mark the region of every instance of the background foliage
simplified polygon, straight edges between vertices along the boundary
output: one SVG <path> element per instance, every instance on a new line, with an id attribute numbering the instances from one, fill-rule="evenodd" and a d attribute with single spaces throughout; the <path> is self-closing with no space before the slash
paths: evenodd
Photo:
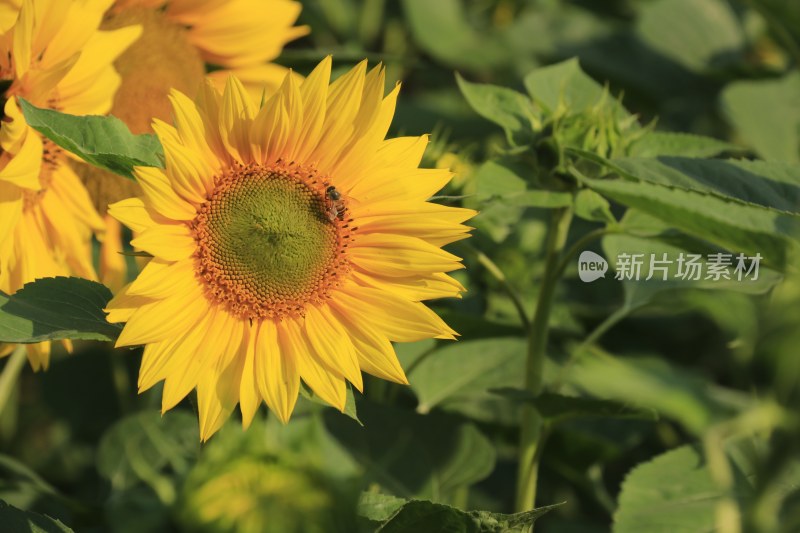
<path id="1" fill-rule="evenodd" d="M 32 318 L 62 291 L 107 298 L 96 286 L 27 287 L 0 304 L 2 340 L 79 337 L 74 355 L 56 358 L 47 374 L 24 373 L 0 419 L 0 500 L 0 524 L 32 523 L 48 531 L 170 531 L 432 531 L 525 531 L 536 517 L 537 532 L 797 531 L 800 527 L 798 400 L 800 396 L 800 282 L 796 274 L 800 176 L 800 4 L 779 0 L 435 0 L 323 0 L 305 3 L 301 20 L 314 31 L 285 50 L 280 62 L 304 73 L 330 52 L 340 73 L 364 57 L 385 62 L 390 83 L 404 83 L 392 134 L 433 134 L 424 165 L 453 167 L 457 177 L 439 201 L 477 208 L 474 238 L 451 247 L 468 263 L 459 280 L 470 290 L 461 301 L 436 302 L 435 307 L 462 336 L 458 343 L 429 341 L 397 346 L 410 388 L 369 379 L 348 405 L 348 417 L 321 406 L 307 391 L 287 427 L 265 414 L 244 434 L 235 420 L 201 450 L 192 399 L 161 417 L 159 388 L 134 396 L 139 351 L 112 351 L 104 340 L 117 333 L 93 313 L 102 302 L 51 319 L 45 329 Z M 576 252 L 592 249 L 610 259 L 627 253 L 760 253 L 764 258 L 758 282 L 616 281 L 611 274 L 591 284 L 578 281 Z M 95 163 L 124 174 L 154 140 L 143 136 L 127 144 L 124 132 L 105 122 L 126 150 L 105 146 L 71 147 Z M 516 487 L 521 433 L 537 436 L 538 511 L 521 514 Z M 70 139 L 70 125 L 55 127 L 53 117 L 40 117 L 43 133 Z M 525 367 L 531 352 L 542 367 Z"/>

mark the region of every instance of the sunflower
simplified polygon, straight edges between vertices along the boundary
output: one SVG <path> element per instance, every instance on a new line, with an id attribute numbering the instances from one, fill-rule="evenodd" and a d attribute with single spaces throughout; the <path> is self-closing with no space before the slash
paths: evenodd
<path id="1" fill-rule="evenodd" d="M 231 73 L 241 80 L 255 99 L 260 99 L 265 90 L 269 94 L 275 91 L 287 72 L 286 68 L 272 63 L 286 43 L 308 33 L 308 26 L 293 26 L 302 8 L 299 2 L 284 0 L 117 0 L 107 15 L 102 27 L 110 29 L 137 23 L 144 28 L 142 37 L 115 63 L 124 78 L 111 113 L 122 119 L 134 133 L 148 133 L 153 118 L 168 119 L 170 111 L 168 93 L 172 87 L 187 93 L 202 84 L 207 64 L 215 69 L 209 76 L 221 91 L 226 79 Z M 99 211 L 105 212 L 108 204 L 141 192 L 135 183 L 111 175 L 98 169 L 80 169 L 81 173 Z M 127 275 L 124 257 L 118 253 L 122 246 L 121 239 L 111 237 L 120 234 L 120 226 L 116 220 L 106 216 L 106 238 L 101 253 L 101 273 L 103 282 L 115 290 L 122 286 Z"/>
<path id="2" fill-rule="evenodd" d="M 440 247 L 468 236 L 469 228 L 461 224 L 475 212 L 426 202 L 452 178 L 448 169 L 418 169 L 427 141 L 427 136 L 384 140 L 394 112 L 399 86 L 384 97 L 384 71 L 380 65 L 367 73 L 365 61 L 329 85 L 331 62 L 327 57 L 303 82 L 288 74 L 277 91 L 259 110 L 240 81 L 230 76 L 222 94 L 207 82 L 195 103 L 178 91 L 171 93 L 175 127 L 156 120 L 153 127 L 164 146 L 167 169 L 136 168 L 136 176 L 145 194 L 110 205 L 110 214 L 139 234 L 130 244 L 154 256 L 134 282 L 122 289 L 107 307 L 109 322 L 127 322 L 116 346 L 145 345 L 139 377 L 140 393 L 163 379 L 162 411 L 172 408 L 193 389 L 197 390 L 201 438 L 206 441 L 240 403 L 244 427 L 249 425 L 262 399 L 281 420 L 287 422 L 295 405 L 301 379 L 322 399 L 341 410 L 345 404 L 347 382 L 362 390 L 362 371 L 399 383 L 408 383 L 390 342 L 407 342 L 430 338 L 453 339 L 456 333 L 421 302 L 431 298 L 458 297 L 464 288 L 446 273 L 463 267 L 458 258 Z"/>
<path id="3" fill-rule="evenodd" d="M 77 115 L 106 113 L 111 107 L 114 93 L 121 80 L 111 64 L 139 35 L 140 28 L 128 27 L 109 32 L 97 31 L 104 13 L 111 1 L 24 0 L 18 9 L 6 2 L 0 11 L 0 82 L 4 115 L 0 125 L 0 290 L 10 294 L 36 278 L 73 274 L 89 278 L 95 277 L 91 259 L 91 234 L 103 230 L 102 220 L 94 209 L 89 195 L 66 161 L 66 156 L 60 149 L 27 126 L 19 107 L 18 96 L 38 105 Z M 50 343 L 27 345 L 28 357 L 34 369 L 48 368 Z"/>

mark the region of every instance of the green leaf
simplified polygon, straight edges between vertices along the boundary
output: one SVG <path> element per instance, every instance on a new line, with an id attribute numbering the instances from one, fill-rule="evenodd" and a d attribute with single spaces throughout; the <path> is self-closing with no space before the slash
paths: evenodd
<path id="1" fill-rule="evenodd" d="M 362 422 L 358 419 L 356 404 L 354 394 L 351 386 L 348 385 L 346 392 L 346 399 L 344 411 L 341 412 L 358 423 L 358 424 L 363 426 Z M 320 398 L 314 393 L 312 389 L 303 382 L 301 382 L 300 393 L 303 397 L 319 405 L 333 408 L 330 404 Z"/>
<path id="2" fill-rule="evenodd" d="M 780 271 L 785 267 L 788 257 L 795 248 L 790 243 L 798 228 L 798 221 L 787 215 L 758 206 L 745 205 L 737 201 L 729 201 L 705 193 L 674 188 L 659 184 L 621 180 L 605 180 L 582 178 L 583 182 L 594 190 L 624 205 L 642 210 L 693 236 L 707 240 L 737 253 L 741 252 L 753 257 L 759 252 L 767 265 Z"/>
<path id="3" fill-rule="evenodd" d="M 100 442 L 96 459 L 98 472 L 111 483 L 112 488 L 117 491 L 128 489 L 142 482 L 148 485 L 164 503 L 171 503 L 175 496 L 175 486 L 172 476 L 185 474 L 193 464 L 199 452 L 200 442 L 196 417 L 186 412 L 173 410 L 163 415 L 157 411 L 144 411 L 122 419 L 109 429 Z"/>
<path id="4" fill-rule="evenodd" d="M 538 189 L 528 189 L 528 183 L 524 176 L 532 170 L 511 159 L 498 159 L 488 161 L 481 165 L 475 176 L 476 186 L 476 194 L 479 200 L 485 202 L 500 202 L 504 209 L 515 207 L 556 208 L 571 205 L 573 200 L 571 194 L 567 192 Z"/>
<path id="5" fill-rule="evenodd" d="M 456 79 L 461 92 L 471 107 L 484 118 L 501 126 L 504 130 L 511 146 L 523 146 L 531 143 L 534 139 L 533 124 L 538 121 L 533 105 L 527 96 L 508 88 L 487 84 L 471 83 L 462 78 L 460 74 L 456 73 Z"/>
<path id="6" fill-rule="evenodd" d="M 342 444 L 344 450 L 365 468 L 365 483 L 375 483 L 388 492 L 404 498 L 423 498 L 438 501 L 449 501 L 458 489 L 480 481 L 493 470 L 495 462 L 495 449 L 478 429 L 460 419 L 440 413 L 422 415 L 396 408 L 360 402 L 359 415 L 364 424 L 363 428 L 329 410 L 324 413 L 327 430 Z"/>
<path id="7" fill-rule="evenodd" d="M 698 447 L 686 445 L 660 455 L 648 462 L 641 464 L 630 472 L 623 483 L 618 508 L 614 516 L 613 533 L 704 533 L 717 530 L 716 510 L 718 503 L 728 494 L 712 480 L 704 455 Z M 749 497 L 751 490 L 742 471 L 735 470 L 735 497 L 740 500 Z"/>
<path id="8" fill-rule="evenodd" d="M 745 46 L 745 39 L 738 19 L 728 3 L 723 0 L 657 0 L 641 4 L 641 14 L 637 22 L 636 33 L 649 47 L 695 72 L 702 72 L 721 68 L 737 61 Z"/>
<path id="9" fill-rule="evenodd" d="M 495 68 L 504 62 L 508 63 L 510 59 L 507 49 L 488 31 L 479 31 L 469 24 L 464 8 L 464 3 L 460 0 L 439 0 L 432 2 L 425 0 L 403 0 L 402 4 L 409 29 L 419 47 L 435 58 L 449 65 L 473 69 Z"/>
<path id="10" fill-rule="evenodd" d="M 607 96 L 605 88 L 583 72 L 577 59 L 570 59 L 563 62 L 534 70 L 525 77 L 524 82 L 529 95 L 546 110 L 552 113 L 562 106 L 574 111 L 581 111 L 592 107 Z M 623 106 L 616 106 L 621 110 Z M 626 112 L 621 116 L 628 116 Z"/>
<path id="11" fill-rule="evenodd" d="M 741 147 L 710 137 L 686 133 L 664 132 L 658 132 L 649 132 L 631 145 L 628 154 L 632 157 L 639 157 L 678 156 L 698 158 L 707 157 L 714 157 L 726 152 L 741 152 Z"/>
<path id="12" fill-rule="evenodd" d="M 133 135 L 122 121 L 112 116 L 75 116 L 48 109 L 41 109 L 20 98 L 20 104 L 27 123 L 33 128 L 59 146 L 81 158 L 91 164 L 128 178 L 133 178 L 133 166 L 164 167 L 163 149 L 156 135 L 151 134 Z"/>
<path id="13" fill-rule="evenodd" d="M 521 386 L 526 350 L 524 339 L 518 338 L 491 338 L 471 341 L 463 341 L 445 346 L 432 353 L 416 366 L 409 376 L 410 385 L 419 399 L 418 411 L 427 412 L 438 405 L 447 403 L 455 404 L 463 400 L 474 400 L 479 396 L 490 397 L 487 389 L 509 386 Z"/>
<path id="14" fill-rule="evenodd" d="M 608 224 L 615 224 L 617 221 L 611 211 L 609 202 L 599 194 L 589 189 L 580 189 L 575 197 L 574 204 L 574 211 L 575 215 L 585 220 L 601 222 Z"/>
<path id="15" fill-rule="evenodd" d="M 0 522 L 4 533 L 73 533 L 73 531 L 58 520 L 37 513 L 21 510 L 13 507 L 0 500 Z"/>
<path id="16" fill-rule="evenodd" d="M 49 340 L 72 339 L 109 341 L 116 339 L 122 329 L 121 325 L 108 323 L 103 310 L 112 296 L 111 292 L 102 284 L 79 278 L 55 277 L 57 278 L 42 278 L 24 285 L 22 289 L 10 296 L 0 292 L 0 342 L 21 343 L 34 343 Z"/>
<path id="17" fill-rule="evenodd" d="M 501 388 L 491 391 L 497 394 L 517 402 L 529 403 L 535 406 L 541 415 L 553 422 L 558 422 L 581 418 L 614 418 L 648 420 L 658 420 L 655 412 L 632 407 L 615 401 L 584 397 L 568 396 L 552 393 L 545 393 L 535 396 L 525 389 Z"/>
<path id="18" fill-rule="evenodd" d="M 721 102 L 723 111 L 728 119 L 736 129 L 738 136 L 765 158 L 796 163 L 800 162 L 800 74 L 793 72 L 784 78 L 775 80 L 741 81 L 730 84 L 722 91 Z"/>
<path id="19" fill-rule="evenodd" d="M 408 500 L 394 496 L 377 492 L 370 491 L 361 493 L 358 504 L 358 515 L 376 522 L 382 522 L 386 521 L 408 502 Z"/>
<path id="20" fill-rule="evenodd" d="M 543 515 L 560 505 L 552 505 L 525 512 L 508 515 L 483 511 L 472 511 L 466 512 L 456 508 L 427 501 L 409 501 L 387 522 L 376 531 L 382 533 L 443 533 L 526 533 L 535 521 Z"/>
<path id="21" fill-rule="evenodd" d="M 673 187 L 712 194 L 727 199 L 734 199 L 748 204 L 752 204 L 800 215 L 800 166 L 777 162 L 737 160 L 703 159 L 664 156 L 656 158 L 622 158 L 611 160 L 609 166 L 625 176 L 630 178 Z"/>
<path id="22" fill-rule="evenodd" d="M 576 362 L 570 370 L 568 381 L 578 391 L 585 395 L 611 400 L 645 409 L 655 410 L 661 416 L 668 417 L 678 421 L 694 434 L 700 434 L 712 424 L 724 420 L 738 410 L 745 398 L 728 391 L 723 395 L 713 388 L 700 376 L 673 366 L 663 359 L 652 357 L 615 357 L 596 348 L 588 348 L 574 355 Z"/>

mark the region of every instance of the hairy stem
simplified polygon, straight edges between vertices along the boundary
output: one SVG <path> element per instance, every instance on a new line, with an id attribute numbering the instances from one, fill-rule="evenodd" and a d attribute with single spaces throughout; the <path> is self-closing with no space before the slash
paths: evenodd
<path id="1" fill-rule="evenodd" d="M 559 273 L 560 256 L 564 248 L 573 212 L 568 208 L 553 210 L 546 243 L 545 269 L 533 319 L 528 332 L 528 348 L 525 381 L 525 388 L 534 396 L 538 396 L 541 391 L 548 333 L 548 324 Z M 542 447 L 544 443 L 543 434 L 543 419 L 533 405 L 523 405 L 522 410 L 516 504 L 517 512 L 535 508 L 537 478 Z"/>

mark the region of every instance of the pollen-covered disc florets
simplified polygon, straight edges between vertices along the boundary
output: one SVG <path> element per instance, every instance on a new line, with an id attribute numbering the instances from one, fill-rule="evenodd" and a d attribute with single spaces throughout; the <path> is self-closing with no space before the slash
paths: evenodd
<path id="1" fill-rule="evenodd" d="M 288 316 L 303 316 L 306 305 L 326 300 L 331 289 L 337 287 L 342 275 L 348 268 L 346 249 L 352 234 L 344 216 L 331 221 L 326 193 L 329 183 L 313 170 L 290 164 L 279 164 L 266 167 L 256 165 L 240 166 L 228 170 L 216 180 L 216 186 L 209 198 L 201 207 L 191 225 L 197 244 L 196 271 L 204 286 L 208 298 L 226 307 L 233 315 L 253 320 L 266 318 L 281 319 Z"/>

